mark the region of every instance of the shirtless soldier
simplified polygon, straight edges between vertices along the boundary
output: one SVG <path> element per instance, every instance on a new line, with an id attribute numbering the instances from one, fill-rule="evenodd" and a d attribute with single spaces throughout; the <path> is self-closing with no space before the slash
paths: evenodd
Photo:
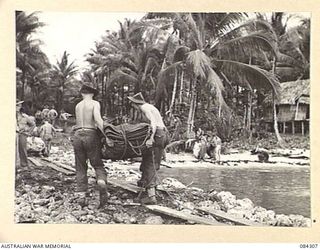
<path id="1" fill-rule="evenodd" d="M 160 168 L 161 159 L 164 151 L 165 146 L 168 144 L 169 139 L 169 135 L 159 111 L 157 108 L 150 104 L 145 102 L 143 97 L 141 93 L 138 93 L 133 96 L 127 98 L 132 102 L 132 106 L 143 114 L 147 119 L 150 123 L 152 129 L 152 133 L 150 137 L 146 142 L 147 149 L 142 152 L 142 161 L 140 166 L 140 170 L 142 173 L 141 179 L 138 182 L 138 186 L 145 188 L 147 192 L 147 196 L 142 198 L 140 202 L 144 204 L 157 204 L 155 189 L 157 182 L 157 177 L 156 173 Z"/>
<path id="2" fill-rule="evenodd" d="M 73 144 L 75 156 L 76 174 L 77 187 L 79 202 L 79 204 L 83 206 L 87 204 L 86 195 L 88 188 L 88 182 L 87 171 L 88 167 L 87 163 L 87 159 L 89 159 L 92 166 L 95 170 L 98 187 L 100 195 L 100 207 L 104 205 L 107 201 L 107 192 L 106 188 L 107 174 L 102 161 L 101 154 L 101 143 L 98 130 L 97 129 L 103 130 L 103 121 L 100 114 L 100 103 L 92 99 L 98 92 L 91 83 L 85 82 L 80 90 L 83 100 L 77 104 L 75 109 L 76 117 L 76 125 L 74 128 L 75 133 L 74 136 Z"/>

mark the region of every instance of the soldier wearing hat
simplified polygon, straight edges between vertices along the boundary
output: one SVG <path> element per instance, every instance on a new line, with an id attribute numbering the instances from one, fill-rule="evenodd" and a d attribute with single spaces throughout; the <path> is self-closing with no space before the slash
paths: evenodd
<path id="1" fill-rule="evenodd" d="M 33 119 L 26 114 L 24 112 L 22 105 L 24 101 L 17 100 L 16 105 L 16 130 L 17 134 L 16 145 L 17 149 L 16 156 L 16 165 L 24 167 L 28 166 L 27 143 L 27 138 L 31 133 L 35 127 L 35 123 Z"/>
<path id="2" fill-rule="evenodd" d="M 169 139 L 169 135 L 162 118 L 160 113 L 158 109 L 152 105 L 148 103 L 146 103 L 141 93 L 139 92 L 133 96 L 128 98 L 131 102 L 133 107 L 137 110 L 143 113 L 145 117 L 149 120 L 152 130 L 151 136 L 146 142 L 147 149 L 142 152 L 142 161 L 140 166 L 140 170 L 142 173 L 141 179 L 138 182 L 138 186 L 142 187 L 146 189 L 146 196 L 141 198 L 140 202 L 144 204 L 157 204 L 155 188 L 157 184 L 157 172 L 160 168 L 161 161 L 164 151 L 165 146 L 168 144 Z"/>
<path id="3" fill-rule="evenodd" d="M 76 171 L 77 191 L 79 204 L 83 206 L 87 204 L 86 196 L 88 189 L 87 169 L 88 169 L 87 161 L 89 158 L 91 166 L 95 169 L 97 182 L 100 193 L 100 206 L 103 206 L 107 200 L 106 181 L 107 183 L 107 174 L 102 161 L 101 152 L 101 143 L 98 129 L 103 131 L 103 121 L 100 112 L 100 105 L 98 101 L 93 100 L 93 98 L 98 92 L 91 82 L 85 82 L 82 86 L 80 90 L 83 100 L 77 104 L 75 109 L 76 119 L 76 125 L 74 128 L 75 133 L 73 143 L 75 158 Z"/>

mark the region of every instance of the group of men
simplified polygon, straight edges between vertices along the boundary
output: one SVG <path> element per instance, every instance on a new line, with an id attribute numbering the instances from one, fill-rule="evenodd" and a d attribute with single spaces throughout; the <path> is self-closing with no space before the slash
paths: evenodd
<path id="1" fill-rule="evenodd" d="M 57 112 L 54 108 L 54 106 L 51 107 L 51 110 L 48 105 L 45 105 L 42 111 L 41 110 L 37 110 L 35 114 L 35 117 L 37 125 L 39 125 L 45 120 L 46 120 L 52 124 L 54 126 L 55 126 L 56 118 L 58 117 L 58 113 Z"/>
<path id="2" fill-rule="evenodd" d="M 102 160 L 101 147 L 101 142 L 102 136 L 107 137 L 104 133 L 104 123 L 100 111 L 100 103 L 93 98 L 98 94 L 98 90 L 89 82 L 84 82 L 80 90 L 83 99 L 75 106 L 76 124 L 73 128 L 74 135 L 73 140 L 73 145 L 75 157 L 76 177 L 76 181 L 77 187 L 76 192 L 77 200 L 81 206 L 85 206 L 88 202 L 88 178 L 87 173 L 89 160 L 96 173 L 96 183 L 98 187 L 100 197 L 100 207 L 105 205 L 108 199 L 107 184 L 107 173 Z M 160 168 L 161 161 L 164 154 L 164 150 L 169 141 L 169 134 L 159 111 L 156 107 L 146 102 L 140 92 L 128 98 L 132 107 L 136 110 L 149 122 L 151 129 L 151 134 L 145 143 L 145 150 L 142 150 L 142 161 L 140 167 L 141 177 L 137 184 L 143 191 L 137 198 L 140 203 L 145 204 L 157 204 L 156 187 L 158 183 L 157 172 Z M 27 165 L 26 138 L 31 127 L 35 127 L 35 123 L 24 113 L 21 107 L 22 102 L 17 102 L 17 112 L 18 152 L 21 166 Z M 49 145 L 52 138 L 51 135 L 55 132 L 53 125 L 49 123 L 50 113 L 50 109 L 46 108 L 41 113 L 41 119 L 44 119 L 44 123 L 40 128 L 40 132 L 45 142 Z M 50 136 L 45 136 L 48 131 Z M 58 116 L 54 113 L 52 117 Z M 48 150 L 50 151 L 50 145 Z"/>
<path id="3" fill-rule="evenodd" d="M 23 166 L 23 167 L 28 165 L 27 155 L 27 137 L 40 137 L 44 144 L 44 150 L 43 152 L 44 156 L 49 156 L 53 137 L 56 135 L 56 130 L 54 126 L 58 114 L 52 105 L 50 110 L 48 105 L 45 105 L 42 111 L 41 110 L 37 110 L 34 116 L 27 115 L 25 109 L 24 105 L 24 101 L 18 100 L 16 104 L 16 163 L 17 166 Z M 64 121 L 66 121 L 70 115 L 68 113 L 62 112 L 60 116 L 66 116 L 61 118 Z"/>
<path id="4" fill-rule="evenodd" d="M 87 160 L 89 160 L 91 165 L 95 169 L 97 184 L 99 190 L 100 200 L 100 206 L 104 206 L 108 199 L 107 186 L 107 173 L 102 162 L 101 149 L 101 133 L 105 136 L 103 131 L 103 120 L 100 113 L 100 104 L 92 98 L 99 93 L 94 86 L 89 82 L 85 82 L 80 90 L 83 100 L 77 104 L 75 109 L 76 119 L 76 125 L 74 128 L 74 135 L 73 144 L 75 156 L 76 170 L 77 192 L 78 200 L 79 204 L 83 206 L 87 204 L 88 194 Z M 138 182 L 139 186 L 144 189 L 143 195 L 138 197 L 139 201 L 144 204 L 157 204 L 156 198 L 157 172 L 160 168 L 160 164 L 164 149 L 169 140 L 169 135 L 158 109 L 145 101 L 141 93 L 139 93 L 128 98 L 133 108 L 142 113 L 145 118 L 149 121 L 151 128 L 151 133 L 150 137 L 146 142 L 146 149 L 142 153 L 142 160 L 140 168 L 142 174 L 141 178 Z"/>

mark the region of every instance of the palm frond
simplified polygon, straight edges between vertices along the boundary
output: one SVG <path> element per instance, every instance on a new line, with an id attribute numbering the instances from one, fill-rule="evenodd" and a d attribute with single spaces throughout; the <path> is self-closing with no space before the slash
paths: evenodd
<path id="1" fill-rule="evenodd" d="M 275 56 L 278 50 L 277 45 L 273 40 L 270 40 L 268 34 L 267 34 L 260 32 L 256 32 L 249 34 L 229 40 L 221 44 L 221 45 L 226 46 L 224 45 L 229 45 L 237 47 L 238 46 L 245 46 L 247 50 L 252 48 L 256 50 L 257 49 L 261 49 L 267 51 L 271 51 Z"/>
<path id="2" fill-rule="evenodd" d="M 137 84 L 138 83 L 138 79 L 135 77 L 127 73 L 120 69 L 119 69 L 112 73 L 112 75 L 110 77 L 108 83 L 109 81 L 110 85 L 116 82 L 125 83 L 133 83 L 133 85 Z"/>
<path id="3" fill-rule="evenodd" d="M 292 66 L 300 68 L 303 68 L 303 66 L 300 61 L 293 57 L 289 55 L 279 52 L 278 51 L 277 58 L 277 64 L 280 64 L 282 66 Z"/>
<path id="4" fill-rule="evenodd" d="M 246 61 L 250 58 L 254 56 L 264 59 L 266 58 L 261 54 L 265 51 L 271 52 L 274 57 L 277 57 L 278 53 L 278 49 L 277 45 L 274 41 L 270 41 L 268 35 L 260 32 L 256 32 L 254 33 L 232 39 L 223 43 L 219 43 L 211 50 L 210 54 L 215 57 L 220 59 L 220 58 L 233 60 Z"/>
<path id="5" fill-rule="evenodd" d="M 255 32 L 260 31 L 265 33 L 269 35 L 269 40 L 276 41 L 277 41 L 277 37 L 271 25 L 267 22 L 263 20 L 259 20 L 255 19 L 254 20 L 250 20 L 220 35 L 219 38 L 220 41 L 227 41 L 234 38 Z"/>
<path id="6" fill-rule="evenodd" d="M 280 91 L 280 84 L 278 80 L 275 75 L 271 73 L 256 66 L 250 65 L 243 63 L 235 61 L 227 60 L 216 60 L 217 63 L 221 63 L 221 71 L 224 73 L 237 84 L 241 84 L 245 86 L 248 84 L 253 88 L 259 89 L 263 89 L 272 90 L 278 99 Z"/>
<path id="7" fill-rule="evenodd" d="M 211 63 L 210 59 L 203 51 L 199 50 L 194 50 L 189 52 L 186 61 L 187 67 L 191 68 L 192 72 L 194 73 L 195 77 L 201 77 L 202 79 L 206 79 L 208 67 L 209 68 L 211 67 Z"/>
<path id="8" fill-rule="evenodd" d="M 218 37 L 224 34 L 233 29 L 238 25 L 243 22 L 246 17 L 248 17 L 247 13 L 239 12 L 233 12 L 229 13 L 211 13 L 207 14 L 206 23 L 207 29 L 208 27 L 208 32 L 212 32 L 214 37 Z"/>
<path id="9" fill-rule="evenodd" d="M 227 108 L 228 106 L 225 102 L 223 95 L 224 87 L 222 82 L 220 78 L 215 71 L 211 68 L 208 69 L 207 83 L 209 84 L 212 93 L 215 93 L 216 98 L 218 101 L 220 106 L 224 108 Z"/>

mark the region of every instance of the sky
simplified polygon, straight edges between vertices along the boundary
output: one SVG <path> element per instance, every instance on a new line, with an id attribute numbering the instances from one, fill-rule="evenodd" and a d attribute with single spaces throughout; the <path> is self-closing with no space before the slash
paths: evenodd
<path id="1" fill-rule="evenodd" d="M 47 55 L 51 63 L 55 64 L 57 60 L 61 60 L 64 51 L 70 54 L 69 58 L 70 62 L 75 61 L 75 64 L 81 67 L 86 67 L 85 58 L 85 54 L 90 52 L 95 46 L 94 42 L 100 40 L 105 33 L 106 30 L 116 31 L 120 28 L 118 21 L 123 21 L 127 18 L 132 20 L 139 19 L 145 15 L 145 13 L 127 13 L 123 12 L 119 13 L 85 12 L 42 12 L 37 14 L 39 21 L 44 22 L 46 25 L 40 28 L 36 34 L 32 36 L 43 41 L 42 49 Z"/>
<path id="2" fill-rule="evenodd" d="M 85 54 L 90 52 L 91 49 L 95 46 L 94 42 L 99 41 L 104 34 L 106 30 L 116 31 L 119 30 L 119 21 L 123 22 L 125 19 L 138 20 L 146 14 L 142 12 L 133 12 L 129 13 L 123 12 L 46 12 L 48 11 L 38 13 L 39 20 L 47 25 L 41 27 L 33 37 L 38 38 L 43 42 L 42 49 L 47 55 L 51 63 L 55 64 L 58 59 L 60 60 L 65 50 L 69 55 L 70 62 L 75 61 L 75 64 L 82 68 L 87 66 L 85 59 Z M 310 15 L 307 13 L 299 13 L 300 15 L 306 17 Z M 293 26 L 296 20 L 292 19 L 292 24 Z"/>

